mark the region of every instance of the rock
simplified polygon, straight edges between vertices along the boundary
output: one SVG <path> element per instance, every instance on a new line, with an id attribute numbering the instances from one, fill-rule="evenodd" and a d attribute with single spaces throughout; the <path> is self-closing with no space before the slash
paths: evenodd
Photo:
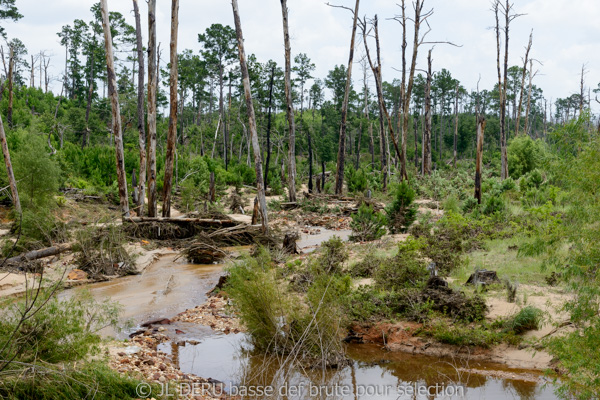
<path id="1" fill-rule="evenodd" d="M 72 269 L 67 276 L 67 280 L 72 280 L 77 281 L 86 280 L 87 278 L 87 274 L 85 271 L 78 269 Z"/>
<path id="2" fill-rule="evenodd" d="M 178 329 L 175 329 L 175 333 L 178 334 L 185 334 L 185 332 Z"/>
<path id="3" fill-rule="evenodd" d="M 165 318 L 160 318 L 162 319 L 152 320 L 141 324 L 141 327 L 149 327 L 153 325 L 167 325 L 171 324 L 171 321 L 169 319 Z"/>

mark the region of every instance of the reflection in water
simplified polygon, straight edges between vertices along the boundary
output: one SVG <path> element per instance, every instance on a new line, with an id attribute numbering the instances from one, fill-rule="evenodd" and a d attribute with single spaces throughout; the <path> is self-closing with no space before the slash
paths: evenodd
<path id="1" fill-rule="evenodd" d="M 557 399 L 551 386 L 515 380 L 504 380 L 459 372 L 458 367 L 468 367 L 457 362 L 426 356 L 387 352 L 375 345 L 350 345 L 347 352 L 351 360 L 350 366 L 337 370 L 304 369 L 292 364 L 289 359 L 252 353 L 243 334 L 221 335 L 205 339 L 198 344 L 187 344 L 183 345 L 163 344 L 159 350 L 178 355 L 180 369 L 184 372 L 218 380 L 226 384 L 226 390 L 232 394 L 244 394 L 248 388 L 271 388 L 274 398 L 294 400 L 307 399 L 446 399 L 464 398 L 471 399 Z M 480 363 L 470 363 L 471 368 L 501 370 L 517 373 L 526 371 L 506 369 L 503 365 Z M 258 399 L 266 396 L 243 396 L 249 399 Z"/>

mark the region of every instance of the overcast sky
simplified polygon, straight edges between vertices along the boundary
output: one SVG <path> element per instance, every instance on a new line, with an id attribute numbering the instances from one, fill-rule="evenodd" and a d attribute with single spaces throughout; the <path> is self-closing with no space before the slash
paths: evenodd
<path id="1" fill-rule="evenodd" d="M 594 0 L 515 0 L 515 11 L 526 14 L 512 22 L 509 48 L 511 65 L 521 64 L 529 33 L 533 28 L 535 36 L 531 55 L 541 63 L 534 83 L 543 89 L 547 98 L 565 97 L 579 91 L 579 79 L 582 64 L 587 64 L 586 87 L 596 88 L 600 80 L 600 1 Z M 481 75 L 481 88 L 491 88 L 497 79 L 496 71 L 495 36 L 491 26 L 495 23 L 489 0 L 426 0 L 426 7 L 434 8 L 434 14 L 429 20 L 432 30 L 427 39 L 434 41 L 450 41 L 463 46 L 436 45 L 433 54 L 435 71 L 445 68 L 468 89 L 475 89 Z M 315 76 L 323 78 L 335 65 L 347 63 L 352 21 L 350 12 L 344 10 L 328 7 L 323 0 L 288 0 L 292 54 L 307 53 L 317 67 Z M 64 70 L 64 51 L 56 34 L 64 24 L 72 24 L 74 19 L 90 20 L 93 0 L 17 0 L 17 5 L 24 18 L 16 23 L 4 22 L 9 38 L 17 37 L 24 42 L 30 53 L 42 50 L 54 55 L 52 62 L 52 74 L 58 77 Z M 255 53 L 261 63 L 271 58 L 282 65 L 284 53 L 280 2 L 276 0 L 238 0 L 246 44 L 246 53 Z M 197 35 L 214 23 L 233 25 L 231 5 L 229 0 L 180 0 L 179 51 L 188 48 L 198 52 Z M 400 68 L 401 27 L 397 22 L 389 19 L 400 12 L 395 0 L 362 0 L 359 16 L 379 14 L 384 80 L 391 81 L 400 74 L 392 68 Z M 168 50 L 170 22 L 170 0 L 158 0 L 157 19 L 158 38 L 164 50 L 162 60 L 168 59 Z M 133 26 L 132 0 L 107 0 L 110 10 L 121 12 Z M 147 40 L 146 17 L 147 8 L 146 1 L 140 0 L 145 44 Z M 335 4 L 354 6 L 354 0 L 330 0 Z M 424 58 L 428 48 L 423 47 L 418 67 L 424 68 Z M 355 79 L 360 77 L 360 67 L 355 65 Z M 356 59 L 363 53 L 362 46 L 358 46 Z"/>

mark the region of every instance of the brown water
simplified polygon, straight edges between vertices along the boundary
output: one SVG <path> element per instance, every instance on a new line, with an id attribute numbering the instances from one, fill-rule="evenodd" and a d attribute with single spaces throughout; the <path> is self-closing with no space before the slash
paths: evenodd
<path id="1" fill-rule="evenodd" d="M 214 379 L 225 383 L 228 391 L 234 393 L 254 385 L 287 394 L 286 399 L 494 399 L 556 399 L 552 386 L 511 379 L 498 379 L 458 372 L 455 367 L 500 370 L 518 373 L 523 371 L 508 370 L 502 365 L 472 362 L 468 365 L 458 362 L 426 356 L 387 352 L 376 345 L 350 345 L 347 349 L 351 364 L 339 370 L 304 370 L 297 368 L 281 368 L 281 360 L 262 355 L 253 355 L 244 334 L 224 335 L 204 326 L 187 323 L 177 323 L 166 327 L 165 334 L 177 340 L 160 345 L 159 350 L 172 354 L 183 372 Z M 109 331 L 103 333 L 123 338 L 143 322 L 159 318 L 170 318 L 178 313 L 206 302 L 206 293 L 214 287 L 223 271 L 223 265 L 192 265 L 174 254 L 164 256 L 147 268 L 142 274 L 84 286 L 99 301 L 109 298 L 122 304 L 122 327 L 132 326 L 119 333 Z M 298 245 L 306 252 L 335 235 L 346 239 L 350 232 L 322 230 L 319 235 L 303 235 Z M 176 327 L 185 333 L 177 335 L 173 332 Z M 66 295 L 82 288 L 77 288 L 62 294 Z M 247 396 L 247 398 L 264 398 L 264 396 Z M 425 394 L 428 389 L 431 395 Z"/>
<path id="2" fill-rule="evenodd" d="M 414 399 L 530 399 L 542 400 L 559 399 L 554 393 L 552 385 L 527 382 L 516 379 L 498 379 L 457 371 L 461 366 L 484 370 L 502 371 L 517 374 L 530 371 L 507 369 L 504 365 L 474 362 L 469 363 L 427 356 L 387 352 L 377 345 L 349 345 L 346 352 L 351 360 L 350 366 L 337 370 L 305 370 L 298 368 L 281 368 L 282 360 L 262 355 L 253 355 L 244 334 L 217 335 L 196 342 L 183 344 L 164 343 L 158 349 L 173 355 L 182 371 L 217 380 L 225 383 L 225 391 L 234 394 L 242 394 L 250 388 L 266 390 L 271 387 L 275 394 L 282 393 L 287 395 L 280 398 L 293 399 Z M 264 396 L 245 396 L 245 398 L 264 398 Z"/>
<path id="3" fill-rule="evenodd" d="M 161 318 L 171 318 L 181 312 L 206 302 L 206 293 L 215 286 L 223 270 L 223 265 L 198 265 L 188 264 L 184 257 L 174 254 L 164 256 L 146 268 L 142 274 L 125 277 L 110 281 L 91 284 L 72 289 L 77 290 L 87 289 L 98 300 L 110 299 L 120 304 L 122 308 L 121 319 L 121 327 L 125 329 L 119 333 L 109 330 L 102 332 L 107 335 L 115 335 L 120 338 L 125 337 L 139 325 L 150 320 Z M 70 293 L 66 290 L 65 295 Z"/>

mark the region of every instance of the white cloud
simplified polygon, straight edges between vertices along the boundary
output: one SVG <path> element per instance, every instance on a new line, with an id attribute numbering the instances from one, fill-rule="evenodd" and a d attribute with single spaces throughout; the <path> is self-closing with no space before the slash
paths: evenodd
<path id="1" fill-rule="evenodd" d="M 511 26 L 510 51 L 510 65 L 520 64 L 530 30 L 534 28 L 534 41 L 532 55 L 543 63 L 535 83 L 543 88 L 548 98 L 564 97 L 578 90 L 580 65 L 587 63 L 587 84 L 594 88 L 600 80 L 600 24 L 600 3 L 596 0 L 523 0 L 515 3 L 517 12 L 527 14 L 515 20 Z M 460 49 L 446 45 L 437 45 L 434 51 L 434 69 L 446 68 L 468 88 L 474 89 L 480 76 L 482 87 L 491 87 L 496 81 L 496 54 L 494 32 L 489 29 L 494 23 L 489 0 L 426 0 L 426 5 L 436 9 L 430 20 L 432 30 L 428 38 L 432 40 L 447 40 L 462 45 Z M 328 7 L 323 0 L 289 1 L 292 53 L 306 52 L 317 66 L 316 76 L 323 78 L 333 66 L 347 63 L 352 19 L 348 11 Z M 77 18 L 88 21 L 91 17 L 89 9 L 95 0 L 54 0 L 50 2 L 35 0 L 20 0 L 17 5 L 24 17 L 19 23 L 3 22 L 9 35 L 22 39 L 31 53 L 46 50 L 53 54 L 54 76 L 62 73 L 64 52 L 56 35 L 62 25 L 70 24 Z M 274 0 L 245 0 L 239 2 L 247 53 L 255 53 L 261 62 L 272 58 L 281 64 L 283 60 L 283 44 L 280 2 Z M 231 6 L 229 0 L 180 0 L 180 20 L 179 49 L 198 50 L 197 34 L 202 32 L 212 23 L 232 24 Z M 401 27 L 398 23 L 389 19 L 401 11 L 393 0 L 362 0 L 360 15 L 370 17 L 377 13 L 380 18 L 380 29 L 385 81 L 391 81 L 400 74 L 393 68 L 400 68 Z M 158 1 L 157 23 L 159 40 L 165 52 L 169 43 L 170 1 Z M 132 2 L 128 0 L 108 0 L 110 9 L 121 12 L 133 26 Z M 145 41 L 146 37 L 146 1 L 140 1 Z M 354 0 L 331 0 L 331 2 L 353 7 Z M 423 47 L 418 65 L 423 68 L 427 47 Z M 410 13 L 412 2 L 406 1 Z M 357 36 L 357 43 L 361 47 L 362 40 Z M 359 48 L 356 54 L 358 58 L 363 51 Z M 409 33 L 409 44 L 413 41 Z M 356 80 L 361 78 L 357 71 Z"/>

